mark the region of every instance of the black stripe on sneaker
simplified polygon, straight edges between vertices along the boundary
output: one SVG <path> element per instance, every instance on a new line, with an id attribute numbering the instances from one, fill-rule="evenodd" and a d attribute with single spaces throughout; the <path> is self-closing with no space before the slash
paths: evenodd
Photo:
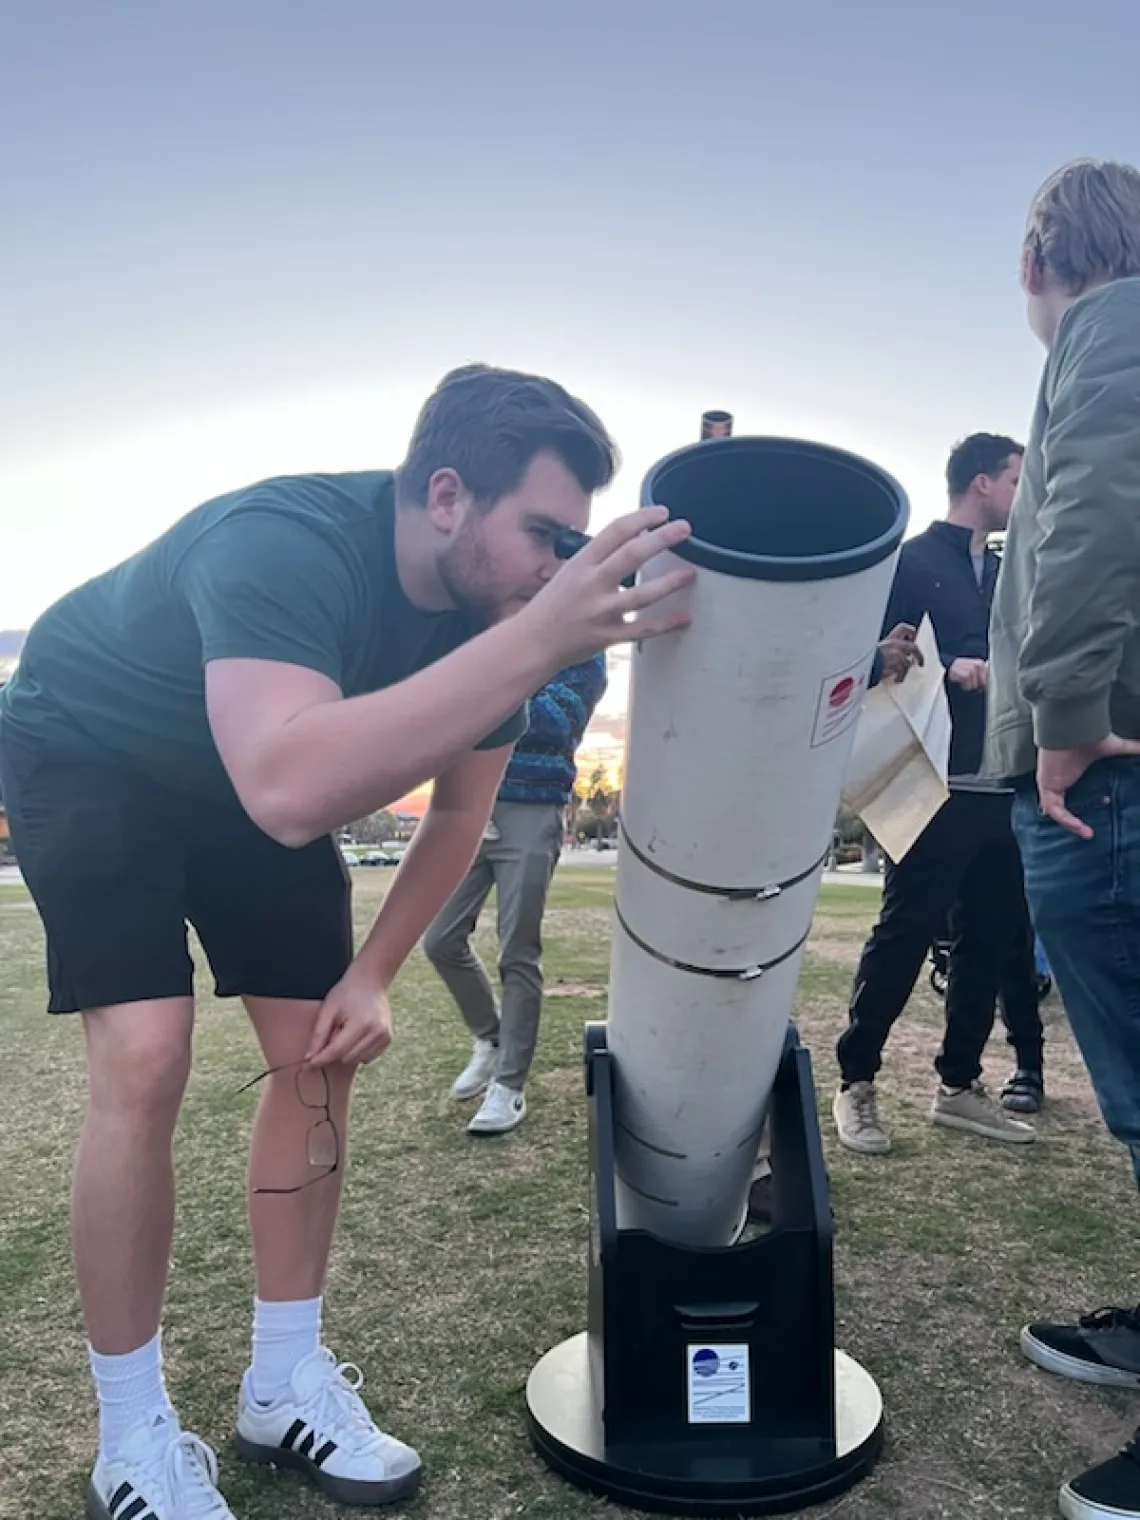
<path id="1" fill-rule="evenodd" d="M 109 1500 L 108 1512 L 114 1520 L 156 1520 L 153 1510 L 149 1507 L 147 1502 L 134 1488 L 129 1482 L 123 1482 Z"/>
<path id="2" fill-rule="evenodd" d="M 130 1497 L 134 1492 L 134 1488 L 130 1483 L 125 1481 L 119 1487 L 111 1496 L 108 1505 L 109 1510 L 114 1520 L 118 1520 L 118 1510 Z"/>
<path id="3" fill-rule="evenodd" d="M 305 1429 L 304 1421 L 296 1419 L 287 1431 L 280 1444 L 284 1448 L 292 1450 L 298 1437 Z"/>
<path id="4" fill-rule="evenodd" d="M 327 1440 L 312 1456 L 313 1463 L 316 1467 L 321 1468 L 330 1455 L 337 1450 L 337 1443 L 331 1440 Z"/>
<path id="5" fill-rule="evenodd" d="M 309 1428 L 303 1440 L 297 1449 L 302 1456 L 308 1458 L 315 1443 L 316 1433 L 312 1428 Z"/>

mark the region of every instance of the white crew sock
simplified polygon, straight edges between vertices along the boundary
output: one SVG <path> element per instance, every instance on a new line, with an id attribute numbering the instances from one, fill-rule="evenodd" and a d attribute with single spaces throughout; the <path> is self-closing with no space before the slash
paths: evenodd
<path id="1" fill-rule="evenodd" d="M 265 1301 L 255 1297 L 251 1381 L 253 1397 L 260 1403 L 269 1404 L 281 1399 L 289 1390 L 291 1374 L 299 1362 L 319 1349 L 322 1301 L 321 1297 L 295 1301 Z"/>
<path id="2" fill-rule="evenodd" d="M 168 1418 L 176 1428 L 177 1421 L 165 1387 L 162 1368 L 160 1331 L 147 1343 L 131 1352 L 123 1354 L 100 1354 L 89 1346 L 89 1356 L 97 1393 L 99 1408 L 101 1456 L 105 1459 L 113 1457 L 122 1441 L 134 1426 L 144 1420 L 150 1422 L 158 1418 Z"/>

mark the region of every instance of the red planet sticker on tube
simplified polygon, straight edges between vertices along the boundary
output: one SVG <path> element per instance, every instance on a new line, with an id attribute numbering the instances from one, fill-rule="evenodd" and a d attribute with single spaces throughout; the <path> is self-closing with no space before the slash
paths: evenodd
<path id="1" fill-rule="evenodd" d="M 824 678 L 820 687 L 812 736 L 811 747 L 815 748 L 832 741 L 845 732 L 859 718 L 866 689 L 866 661 L 861 661 L 856 666 Z"/>

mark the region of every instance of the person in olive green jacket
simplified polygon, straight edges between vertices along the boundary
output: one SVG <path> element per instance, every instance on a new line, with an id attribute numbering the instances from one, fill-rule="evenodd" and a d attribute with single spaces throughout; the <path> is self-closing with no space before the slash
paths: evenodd
<path id="1" fill-rule="evenodd" d="M 1059 170 L 1042 187 L 1032 209 L 1021 267 L 1032 329 L 1049 350 L 1004 551 L 991 626 L 987 770 L 1015 783 L 1014 825 L 1021 849 L 1031 910 L 1109 1130 L 1129 1148 L 1140 1180 L 1140 568 L 1140 170 L 1123 164 L 1082 161 Z M 1114 1308 L 1083 1316 L 1074 1324 L 1037 1322 L 1022 1330 L 1021 1346 L 1031 1361 L 1063 1377 L 1115 1387 L 1140 1387 L 1140 1309 Z M 1069 1519 L 1140 1516 L 1140 1431 L 1124 1452 L 1070 1480 L 1061 1491 L 1061 1510 Z"/>

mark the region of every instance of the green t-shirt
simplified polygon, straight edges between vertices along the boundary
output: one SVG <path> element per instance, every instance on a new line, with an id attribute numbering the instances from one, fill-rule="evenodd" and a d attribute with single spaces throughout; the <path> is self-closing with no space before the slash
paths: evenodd
<path id="1" fill-rule="evenodd" d="M 430 665 L 480 632 L 478 625 L 462 612 L 427 613 L 413 606 L 400 587 L 394 548 L 394 477 L 389 471 L 270 479 L 197 507 L 131 559 L 76 589 L 45 612 L 29 632 L 16 675 L 0 695 L 2 719 L 64 756 L 108 756 L 176 790 L 220 799 L 234 796 L 209 730 L 204 698 L 204 665 L 218 658 L 260 658 L 315 669 L 336 682 L 347 698 L 387 687 Z M 524 708 L 481 742 L 479 749 L 511 743 L 527 729 Z"/>

